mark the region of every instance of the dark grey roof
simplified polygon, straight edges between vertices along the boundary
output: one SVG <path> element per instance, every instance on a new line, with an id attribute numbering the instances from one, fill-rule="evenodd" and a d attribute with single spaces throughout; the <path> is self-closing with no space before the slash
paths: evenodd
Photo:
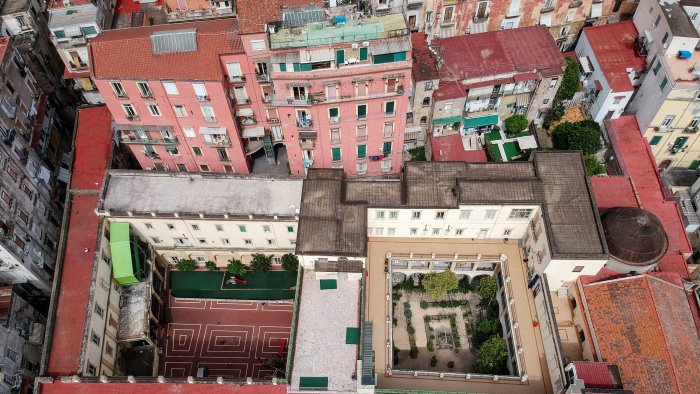
<path id="1" fill-rule="evenodd" d="M 8 15 L 19 12 L 23 12 L 28 10 L 31 2 L 31 0 L 7 0 L 5 1 L 0 1 L 0 16 Z"/>
<path id="2" fill-rule="evenodd" d="M 601 220 L 609 251 L 612 256 L 631 265 L 646 266 L 656 263 L 666 254 L 668 247 L 668 239 L 662 224 L 654 214 L 641 208 L 631 207 L 615 207 L 606 211 Z"/>
<path id="3" fill-rule="evenodd" d="M 664 1 L 660 1 L 659 4 L 668 23 L 671 29 L 671 33 L 675 36 L 682 37 L 692 37 L 690 38 L 698 37 L 698 34 L 692 22 L 682 6 L 681 2 Z"/>
<path id="4" fill-rule="evenodd" d="M 366 256 L 367 207 L 404 208 L 456 208 L 461 204 L 541 204 L 552 256 L 563 258 L 599 258 L 607 255 L 599 220 L 580 152 L 536 152 L 528 162 L 471 164 L 463 162 L 410 162 L 406 164 L 402 180 L 351 181 L 343 179 L 342 170 L 311 169 L 303 187 L 297 250 L 301 254 Z"/>

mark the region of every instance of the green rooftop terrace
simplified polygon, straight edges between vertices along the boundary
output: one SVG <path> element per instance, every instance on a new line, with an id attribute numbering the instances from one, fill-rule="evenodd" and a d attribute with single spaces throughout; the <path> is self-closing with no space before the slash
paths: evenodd
<path id="1" fill-rule="evenodd" d="M 409 33 L 403 14 L 391 14 L 383 16 L 376 16 L 352 20 L 348 18 L 344 24 L 335 24 L 330 21 L 311 23 L 300 27 L 288 28 L 282 28 L 269 35 L 271 49 L 296 48 L 345 43 L 357 42 L 408 35 Z"/>

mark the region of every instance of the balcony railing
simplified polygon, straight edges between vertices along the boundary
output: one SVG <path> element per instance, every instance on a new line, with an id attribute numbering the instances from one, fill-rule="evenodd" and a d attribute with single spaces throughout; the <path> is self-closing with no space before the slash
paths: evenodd
<path id="1" fill-rule="evenodd" d="M 208 95 L 201 95 L 203 96 L 198 95 L 197 97 L 196 95 L 196 100 L 202 102 L 206 101 L 210 101 L 210 99 Z"/>
<path id="2" fill-rule="evenodd" d="M 268 82 L 270 78 L 268 74 L 255 74 L 256 78 L 257 81 L 262 82 Z"/>
<path id="3" fill-rule="evenodd" d="M 569 8 L 574 8 L 579 7 L 583 4 L 582 0 L 573 0 L 569 6 Z"/>
<path id="4" fill-rule="evenodd" d="M 209 138 L 204 138 L 203 142 L 205 146 L 214 147 L 228 147 L 231 145 L 231 141 L 227 135 L 210 135 Z"/>
<path id="5" fill-rule="evenodd" d="M 127 115 L 126 118 L 127 120 L 134 121 L 140 121 L 140 116 L 138 114 L 135 114 L 131 115 Z"/>
<path id="6" fill-rule="evenodd" d="M 205 122 L 210 123 L 217 123 L 217 119 L 214 117 L 205 117 Z"/>
<path id="7" fill-rule="evenodd" d="M 73 45 L 71 46 L 86 44 L 87 42 L 87 38 L 83 36 L 80 36 L 76 37 L 71 37 L 68 41 L 69 45 Z"/>
<path id="8" fill-rule="evenodd" d="M 276 124 L 280 123 L 280 122 L 279 118 L 267 118 L 267 122 L 271 124 Z"/>
<path id="9" fill-rule="evenodd" d="M 541 8 L 540 13 L 542 14 L 554 11 L 554 6 L 552 5 L 546 5 Z"/>
<path id="10" fill-rule="evenodd" d="M 122 135 L 120 141 L 125 144 L 137 144 L 160 145 L 177 145 L 179 140 L 175 137 L 169 138 L 142 138 L 126 135 Z"/>
<path id="11" fill-rule="evenodd" d="M 251 126 L 257 124 L 257 120 L 253 117 L 240 117 L 240 124 L 243 126 Z"/>
<path id="12" fill-rule="evenodd" d="M 313 120 L 311 119 L 296 119 L 297 127 L 301 129 L 305 129 L 312 128 L 313 126 Z"/>
<path id="13" fill-rule="evenodd" d="M 315 147 L 315 140 L 302 140 L 304 141 L 300 142 L 300 146 L 302 150 L 313 150 Z"/>

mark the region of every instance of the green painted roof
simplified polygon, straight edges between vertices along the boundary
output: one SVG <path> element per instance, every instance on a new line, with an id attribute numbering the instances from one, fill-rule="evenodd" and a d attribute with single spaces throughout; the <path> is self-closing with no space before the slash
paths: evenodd
<path id="1" fill-rule="evenodd" d="M 346 339 L 345 343 L 348 344 L 359 344 L 360 342 L 360 329 L 356 327 L 347 327 L 346 330 Z"/>
<path id="2" fill-rule="evenodd" d="M 445 118 L 441 118 L 433 119 L 433 124 L 453 124 L 461 121 L 461 116 L 457 115 L 458 116 L 454 116 Z"/>
<path id="3" fill-rule="evenodd" d="M 134 275 L 133 270 L 132 257 L 130 241 L 129 223 L 110 222 L 110 248 L 114 280 L 123 285 L 138 283 L 138 281 Z"/>
<path id="4" fill-rule="evenodd" d="M 473 128 L 498 124 L 499 119 L 497 114 L 489 115 L 480 117 L 470 118 L 464 118 L 463 123 L 464 121 L 464 128 Z"/>

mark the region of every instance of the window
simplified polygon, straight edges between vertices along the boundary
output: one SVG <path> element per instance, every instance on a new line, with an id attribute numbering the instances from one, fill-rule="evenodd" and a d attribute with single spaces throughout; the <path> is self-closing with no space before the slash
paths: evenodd
<path id="1" fill-rule="evenodd" d="M 488 220 L 492 220 L 496 218 L 495 217 L 497 212 L 497 210 L 486 210 L 485 214 L 484 219 Z"/>
<path id="2" fill-rule="evenodd" d="M 547 105 L 549 103 L 550 99 L 546 98 L 548 99 L 543 99 L 543 100 L 542 104 L 545 105 Z"/>
<path id="3" fill-rule="evenodd" d="M 226 238 L 222 238 L 221 241 L 223 245 L 230 245 L 230 240 Z"/>
<path id="4" fill-rule="evenodd" d="M 147 82 L 137 82 L 137 86 L 141 95 L 141 97 L 146 98 L 153 98 L 153 95 L 151 90 Z"/>
<path id="5" fill-rule="evenodd" d="M 362 175 L 366 174 L 367 168 L 367 163 L 363 163 L 357 163 L 356 165 L 357 173 L 358 175 Z"/>
<path id="6" fill-rule="evenodd" d="M 216 118 L 214 111 L 212 106 L 208 105 L 201 105 L 201 110 L 206 122 L 208 122 L 212 123 L 217 121 Z"/>
<path id="7" fill-rule="evenodd" d="M 191 226 L 193 231 L 200 231 L 200 229 L 199 225 L 195 224 L 192 224 Z"/>
<path id="8" fill-rule="evenodd" d="M 186 240 L 183 238 L 174 238 L 174 242 L 175 246 L 182 246 L 186 245 Z"/>
<path id="9" fill-rule="evenodd" d="M 572 271 L 573 272 L 577 272 L 575 273 L 582 272 L 585 267 L 583 266 L 575 266 Z"/>
<path id="10" fill-rule="evenodd" d="M 433 228 L 432 231 L 432 235 L 435 236 L 439 236 L 441 231 L 441 229 L 439 228 Z"/>
<path id="11" fill-rule="evenodd" d="M 192 147 L 193 154 L 196 156 L 203 156 L 203 153 L 200 147 Z"/>
<path id="12" fill-rule="evenodd" d="M 412 236 L 416 236 L 418 231 L 418 229 L 416 228 L 411 228 L 409 234 Z"/>
<path id="13" fill-rule="evenodd" d="M 672 123 L 675 118 L 675 115 L 666 115 L 664 119 L 661 124 L 661 127 L 667 128 L 671 126 Z"/>
<path id="14" fill-rule="evenodd" d="M 427 124 L 427 116 L 422 116 L 420 119 L 420 124 L 423 125 Z"/>
<path id="15" fill-rule="evenodd" d="M 664 45 L 664 48 L 669 37 L 669 33 L 667 32 L 666 32 L 663 37 L 662 40 L 662 45 Z"/>
<path id="16" fill-rule="evenodd" d="M 227 63 L 226 65 L 229 77 L 231 82 L 235 82 L 240 81 L 242 76 L 241 69 L 239 63 Z"/>
<path id="17" fill-rule="evenodd" d="M 558 78 L 552 78 L 551 80 L 550 78 L 549 88 L 554 88 L 556 86 L 558 82 Z"/>
<path id="18" fill-rule="evenodd" d="M 167 224 L 168 229 L 170 230 L 174 230 L 175 228 L 174 224 L 169 224 L 171 223 Z"/>
<path id="19" fill-rule="evenodd" d="M 99 346 L 101 342 L 101 337 L 94 332 L 92 332 L 91 339 L 91 341 L 95 344 Z"/>
<path id="20" fill-rule="evenodd" d="M 287 70 L 287 65 L 284 63 L 279 63 L 278 66 L 279 66 L 280 72 L 286 72 Z"/>
<path id="21" fill-rule="evenodd" d="M 218 157 L 220 161 L 229 161 L 229 157 L 226 149 L 224 148 L 218 148 L 216 149 Z"/>
<path id="22" fill-rule="evenodd" d="M 264 40 L 251 40 L 250 42 L 251 46 L 251 50 L 256 51 L 264 50 L 266 49 L 265 42 Z"/>
<path id="23" fill-rule="evenodd" d="M 152 242 L 155 244 L 159 244 L 161 243 L 161 239 L 157 237 L 152 237 Z"/>
<path id="24" fill-rule="evenodd" d="M 272 232 L 271 231 L 271 227 L 268 225 L 263 225 L 263 232 L 268 233 Z"/>
<path id="25" fill-rule="evenodd" d="M 436 214 L 435 219 L 438 220 L 444 220 L 445 218 L 445 211 L 437 211 Z"/>
<path id="26" fill-rule="evenodd" d="M 86 26 L 80 28 L 81 31 L 84 36 L 93 36 L 97 34 L 97 29 L 93 26 Z"/>
<path id="27" fill-rule="evenodd" d="M 512 209 L 509 215 L 509 219 L 527 219 L 531 216 L 533 209 Z"/>
<path id="28" fill-rule="evenodd" d="M 113 350 L 114 350 L 111 344 L 109 343 L 107 343 L 105 349 L 107 355 L 113 356 Z"/>
<path id="29" fill-rule="evenodd" d="M 421 211 L 412 211 L 412 219 L 415 220 L 420 220 L 421 218 Z"/>
<path id="30" fill-rule="evenodd" d="M 157 104 L 147 104 L 147 107 L 151 115 L 155 117 L 160 117 L 161 115 L 161 113 Z"/>
<path id="31" fill-rule="evenodd" d="M 386 159 L 381 161 L 381 171 L 383 172 L 387 172 L 391 171 L 392 167 L 391 161 L 390 159 Z"/>
<path id="32" fill-rule="evenodd" d="M 663 79 L 661 84 L 660 85 L 660 89 L 663 91 L 666 86 L 668 82 L 668 81 L 667 77 L 663 77 L 665 78 Z"/>
<path id="33" fill-rule="evenodd" d="M 92 363 L 88 362 L 87 367 L 87 374 L 89 375 L 96 376 L 97 374 L 97 370 L 95 366 Z"/>
<path id="34" fill-rule="evenodd" d="M 443 23 L 447 23 L 452 22 L 454 14 L 454 6 L 449 6 L 451 7 L 445 7 L 445 9 L 443 17 Z"/>
<path id="35" fill-rule="evenodd" d="M 209 100 L 208 94 L 204 83 L 200 82 L 195 82 L 193 84 L 192 83 L 196 98 L 199 101 L 205 101 Z"/>
<path id="36" fill-rule="evenodd" d="M 356 138 L 358 141 L 362 141 L 367 139 L 367 126 L 365 125 L 358 125 L 356 131 Z"/>
<path id="37" fill-rule="evenodd" d="M 64 39 L 68 38 L 67 37 L 64 31 L 65 30 L 56 30 L 54 31 L 53 32 L 54 36 L 59 40 Z"/>
<path id="38" fill-rule="evenodd" d="M 357 105 L 357 118 L 360 119 L 367 119 L 367 104 L 359 104 L 361 105 Z"/>
<path id="39" fill-rule="evenodd" d="M 656 64 L 654 65 L 653 70 L 654 74 L 656 75 L 661 67 L 661 63 L 660 60 L 657 60 Z"/>
<path id="40" fill-rule="evenodd" d="M 247 245 L 252 245 L 252 240 L 250 239 L 244 239 L 244 244 Z"/>
<path id="41" fill-rule="evenodd" d="M 163 86 L 165 91 L 167 95 L 178 95 L 179 93 L 175 82 L 173 81 L 163 81 Z"/>
<path id="42" fill-rule="evenodd" d="M 383 133 L 384 138 L 388 138 L 393 136 L 394 126 L 394 122 L 385 122 L 384 127 L 384 135 Z"/>
<path id="43" fill-rule="evenodd" d="M 222 225 L 218 224 L 216 224 L 215 227 L 216 231 L 219 232 L 223 232 L 224 230 Z"/>
<path id="44" fill-rule="evenodd" d="M 341 132 L 340 128 L 331 128 L 330 131 L 330 140 L 331 144 L 339 144 L 341 141 L 340 130 Z"/>
<path id="45" fill-rule="evenodd" d="M 292 226 L 287 226 L 287 229 L 288 233 L 294 233 L 294 227 Z"/>
<path id="46" fill-rule="evenodd" d="M 375 235 L 379 236 L 383 236 L 383 228 L 376 228 L 375 231 Z"/>
<path id="47" fill-rule="evenodd" d="M 460 210 L 460 220 L 469 220 L 471 214 L 471 210 Z"/>
<path id="48" fill-rule="evenodd" d="M 6 350 L 6 357 L 10 359 L 11 361 L 16 362 L 17 362 L 17 357 L 18 353 L 8 347 Z"/>
<path id="49" fill-rule="evenodd" d="M 121 83 L 122 82 L 110 82 L 113 91 L 118 98 L 126 98 L 128 97 Z"/>
<path id="50" fill-rule="evenodd" d="M 392 220 L 397 220 L 398 218 L 398 211 L 389 211 L 389 219 Z"/>
<path id="51" fill-rule="evenodd" d="M 660 14 L 659 16 L 658 14 L 653 25 L 655 27 L 657 27 L 659 25 L 661 18 Z"/>
<path id="52" fill-rule="evenodd" d="M 357 157 L 358 159 L 362 159 L 366 158 L 366 145 L 358 145 L 357 148 Z"/>
<path id="53" fill-rule="evenodd" d="M 392 151 L 392 143 L 391 141 L 383 142 L 382 153 L 384 156 L 388 156 L 391 155 Z"/>
<path id="54" fill-rule="evenodd" d="M 101 258 L 108 266 L 111 262 L 111 260 L 109 256 L 107 256 L 103 251 L 101 254 Z"/>
<path id="55" fill-rule="evenodd" d="M 696 117 L 693 117 L 689 124 L 688 123 L 688 128 L 695 128 L 697 127 L 699 122 L 700 122 L 700 118 Z"/>
<path id="56" fill-rule="evenodd" d="M 374 235 L 374 228 L 368 227 L 367 230 L 367 235 Z"/>
<path id="57" fill-rule="evenodd" d="M 662 137 L 660 136 L 653 136 L 650 142 L 650 145 L 654 146 L 658 144 L 662 139 Z"/>
<path id="58" fill-rule="evenodd" d="M 381 220 L 383 220 L 385 217 L 385 212 L 383 211 L 376 211 L 376 219 Z"/>
<path id="59" fill-rule="evenodd" d="M 394 228 L 389 228 L 388 231 L 387 235 L 392 236 L 394 236 L 396 231 L 396 229 Z"/>
<path id="60" fill-rule="evenodd" d="M 391 116 L 395 115 L 395 101 L 388 101 L 384 103 L 384 112 L 385 116 Z"/>
<path id="61" fill-rule="evenodd" d="M 104 309 L 100 306 L 96 304 L 95 307 L 95 313 L 101 317 L 105 316 L 104 315 Z"/>
<path id="62" fill-rule="evenodd" d="M 186 138 L 195 138 L 196 136 L 195 132 L 193 127 L 187 126 L 183 127 L 182 126 L 183 134 L 184 134 Z"/>
<path id="63" fill-rule="evenodd" d="M 207 241 L 205 238 L 199 238 L 198 241 L 200 245 L 206 245 Z M 204 257 L 201 257 L 201 261 L 199 257 L 196 259 L 201 262 L 203 262 L 205 261 Z"/>
<path id="64" fill-rule="evenodd" d="M 289 241 L 290 245 L 296 245 L 296 239 L 290 239 Z"/>
<path id="65" fill-rule="evenodd" d="M 239 225 L 238 228 L 239 228 L 239 232 L 244 233 L 248 232 L 247 231 L 247 229 L 245 225 Z"/>
<path id="66" fill-rule="evenodd" d="M 339 122 L 339 108 L 335 107 L 331 108 L 330 107 L 328 111 L 329 115 L 329 120 L 331 123 L 335 123 Z"/>
<path id="67" fill-rule="evenodd" d="M 464 229 L 456 229 L 455 232 L 455 236 L 462 236 L 463 234 Z"/>
<path id="68" fill-rule="evenodd" d="M 186 117 L 188 116 L 187 111 L 184 105 L 177 104 L 179 105 L 173 105 L 173 108 L 177 117 Z"/>
<path id="69" fill-rule="evenodd" d="M 511 235 L 512 231 L 512 229 L 504 229 L 503 234 L 504 237 L 507 237 Z"/>
<path id="70" fill-rule="evenodd" d="M 272 239 L 268 239 L 267 241 L 267 245 L 270 246 L 275 246 L 275 241 Z"/>
<path id="71" fill-rule="evenodd" d="M 613 104 L 617 104 L 621 103 L 625 96 L 614 96 Z"/>
<path id="72" fill-rule="evenodd" d="M 124 111 L 127 118 L 132 118 L 136 117 L 136 111 L 132 104 L 122 104 L 122 107 Z"/>
<path id="73" fill-rule="evenodd" d="M 332 161 L 338 162 L 336 161 L 341 161 L 341 148 L 332 148 Z"/>
<path id="74" fill-rule="evenodd" d="M 28 215 L 25 211 L 20 208 L 18 208 L 18 212 L 17 215 L 26 225 L 28 222 Z"/>

